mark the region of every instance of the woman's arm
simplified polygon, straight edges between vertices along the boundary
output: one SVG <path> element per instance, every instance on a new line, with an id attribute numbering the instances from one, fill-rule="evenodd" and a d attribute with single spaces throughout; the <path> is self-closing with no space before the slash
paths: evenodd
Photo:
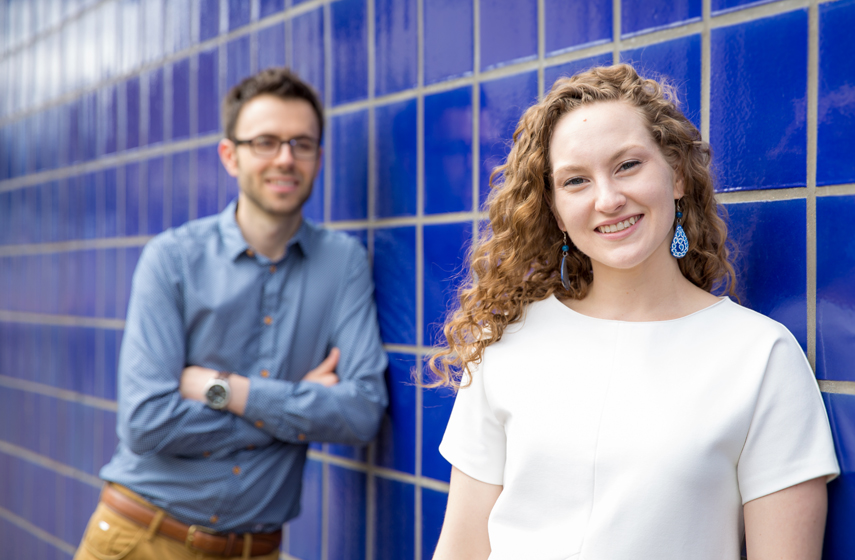
<path id="1" fill-rule="evenodd" d="M 502 486 L 485 483 L 472 478 L 453 467 L 451 474 L 449 496 L 444 522 L 433 560 L 482 560 L 487 558 L 491 552 L 487 529 L 488 517 L 503 488 Z"/>
<path id="2" fill-rule="evenodd" d="M 748 560 L 819 560 L 821 556 L 827 507 L 826 477 L 822 476 L 784 489 L 751 501 L 744 505 L 744 515 Z"/>

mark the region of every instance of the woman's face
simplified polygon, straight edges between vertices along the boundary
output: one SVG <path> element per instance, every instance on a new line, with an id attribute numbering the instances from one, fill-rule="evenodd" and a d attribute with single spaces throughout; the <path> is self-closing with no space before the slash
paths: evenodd
<path id="1" fill-rule="evenodd" d="M 595 269 L 603 267 L 627 270 L 649 265 L 671 258 L 669 250 L 675 214 L 675 200 L 683 196 L 683 182 L 664 158 L 641 115 L 629 104 L 614 101 L 584 105 L 563 116 L 557 123 L 549 146 L 554 190 L 553 212 L 561 229 L 565 230 L 576 247 L 591 258 Z"/>

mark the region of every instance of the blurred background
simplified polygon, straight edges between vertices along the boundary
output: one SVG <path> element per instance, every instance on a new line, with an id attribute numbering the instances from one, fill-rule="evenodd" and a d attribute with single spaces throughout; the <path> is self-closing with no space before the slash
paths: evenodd
<path id="1" fill-rule="evenodd" d="M 0 0 L 0 543 L 0 558 L 70 559 L 99 496 L 98 472 L 116 447 L 116 360 L 122 337 L 130 280 L 142 246 L 157 232 L 221 210 L 238 192 L 217 159 L 220 98 L 243 77 L 272 65 L 288 65 L 318 89 L 327 109 L 324 167 L 305 212 L 310 219 L 360 238 L 372 257 L 381 330 L 390 358 L 390 407 L 378 440 L 366 448 L 313 444 L 306 470 L 301 516 L 286 527 L 282 559 L 430 559 L 444 513 L 450 467 L 436 452 L 454 399 L 450 392 L 418 389 L 410 381 L 411 370 L 420 371 L 450 302 L 467 244 L 481 220 L 490 171 L 506 155 L 511 134 L 522 111 L 548 91 L 555 79 L 600 64 L 631 60 L 643 75 L 668 78 L 677 85 L 684 110 L 714 147 L 719 196 L 729 211 L 731 232 L 738 244 L 742 303 L 774 318 L 793 331 L 814 366 L 829 414 L 844 474 L 831 485 L 825 560 L 855 558 L 855 236 L 855 0 L 754 2 L 721 0 Z"/>

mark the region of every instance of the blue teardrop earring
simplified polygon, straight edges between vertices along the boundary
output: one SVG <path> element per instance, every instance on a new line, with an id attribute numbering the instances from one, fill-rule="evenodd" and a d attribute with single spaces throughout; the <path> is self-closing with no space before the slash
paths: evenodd
<path id="1" fill-rule="evenodd" d="M 563 231 L 563 244 L 561 248 L 562 254 L 560 269 L 560 276 L 562 284 L 566 291 L 570 291 L 571 287 L 569 278 L 568 261 L 569 252 L 570 248 L 568 243 L 568 239 L 566 231 Z"/>
<path id="2" fill-rule="evenodd" d="M 676 221 L 677 223 L 674 235 L 670 249 L 671 254 L 678 259 L 685 257 L 688 251 L 689 245 L 687 237 L 682 227 L 683 218 L 683 214 L 681 210 L 681 202 L 678 198 L 676 205 Z"/>

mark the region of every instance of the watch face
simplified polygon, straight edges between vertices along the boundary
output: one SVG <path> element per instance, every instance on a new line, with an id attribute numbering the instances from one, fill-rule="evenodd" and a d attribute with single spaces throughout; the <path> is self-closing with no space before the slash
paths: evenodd
<path id="1" fill-rule="evenodd" d="M 220 384 L 213 384 L 208 390 L 206 394 L 206 398 L 211 407 L 215 407 L 222 405 L 225 401 L 227 396 L 227 392 L 224 386 Z"/>

